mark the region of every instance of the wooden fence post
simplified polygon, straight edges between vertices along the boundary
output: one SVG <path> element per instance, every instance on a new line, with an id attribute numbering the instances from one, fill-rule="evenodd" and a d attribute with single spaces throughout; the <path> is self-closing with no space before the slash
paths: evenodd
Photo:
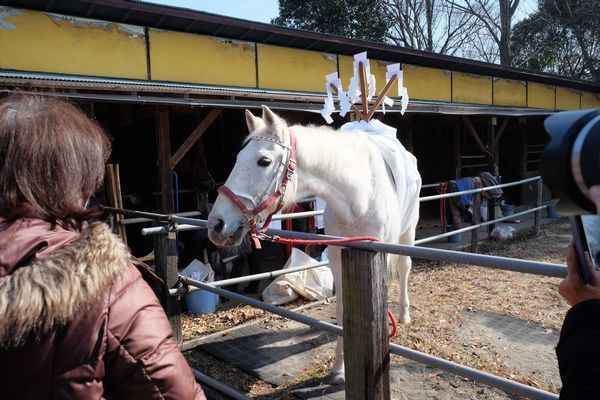
<path id="1" fill-rule="evenodd" d="M 178 262 L 176 232 L 171 230 L 166 234 L 154 235 L 154 248 L 156 271 L 157 275 L 164 281 L 160 301 L 171 324 L 174 334 L 175 339 L 178 344 L 182 344 L 181 323 L 181 315 L 180 302 L 178 298 L 169 294 L 169 290 L 176 286 L 178 279 Z"/>
<path id="2" fill-rule="evenodd" d="M 536 207 L 542 206 L 543 202 L 543 181 L 540 179 L 536 181 L 537 192 Z M 542 208 L 534 213 L 534 233 L 539 235 L 542 216 Z"/>
<path id="3" fill-rule="evenodd" d="M 389 336 L 387 320 L 387 292 L 386 277 L 387 273 L 386 258 L 384 253 L 367 252 L 355 249 L 342 249 L 342 277 L 344 314 L 343 318 L 344 336 L 344 352 L 346 385 L 345 390 L 347 400 L 390 400 L 390 388 L 389 371 L 390 367 Z"/>

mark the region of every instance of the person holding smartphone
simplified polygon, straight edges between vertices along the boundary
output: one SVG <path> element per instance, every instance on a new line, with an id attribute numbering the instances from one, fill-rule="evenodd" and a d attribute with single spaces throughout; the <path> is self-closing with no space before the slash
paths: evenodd
<path id="1" fill-rule="evenodd" d="M 559 292 L 564 299 L 572 306 L 567 313 L 561 330 L 560 339 L 556 349 L 561 379 L 563 384 L 560 394 L 560 399 L 576 399 L 580 400 L 600 398 L 600 270 L 593 270 L 590 284 L 584 284 L 579 276 L 576 252 L 572 243 L 568 249 L 567 262 L 568 276 L 560 283 Z M 600 211 L 600 186 L 595 186 L 590 189 L 590 195 L 596 206 L 598 214 Z"/>

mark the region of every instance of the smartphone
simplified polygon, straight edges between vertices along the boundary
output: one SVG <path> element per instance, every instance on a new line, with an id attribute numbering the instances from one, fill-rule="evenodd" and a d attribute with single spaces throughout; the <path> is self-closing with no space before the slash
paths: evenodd
<path id="1" fill-rule="evenodd" d="M 592 282 L 592 272 L 600 263 L 600 215 L 578 215 L 570 218 L 573 236 L 573 240 L 576 254 L 578 271 L 581 279 L 584 284 L 588 284 Z"/>

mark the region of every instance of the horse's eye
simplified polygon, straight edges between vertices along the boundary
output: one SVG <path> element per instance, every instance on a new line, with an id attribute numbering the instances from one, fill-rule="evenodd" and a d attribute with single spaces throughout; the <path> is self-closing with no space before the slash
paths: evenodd
<path id="1" fill-rule="evenodd" d="M 270 165 L 272 161 L 271 159 L 265 156 L 263 156 L 258 160 L 257 164 L 262 167 L 266 167 Z"/>

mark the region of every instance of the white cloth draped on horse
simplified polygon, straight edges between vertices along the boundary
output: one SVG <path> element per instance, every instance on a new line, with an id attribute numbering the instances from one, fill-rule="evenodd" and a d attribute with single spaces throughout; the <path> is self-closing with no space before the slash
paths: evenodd
<path id="1" fill-rule="evenodd" d="M 339 131 L 355 134 L 360 134 L 367 135 L 370 141 L 377 146 L 381 154 L 395 184 L 395 191 L 398 198 L 398 203 L 402 213 L 401 221 L 397 221 L 401 226 L 406 228 L 400 233 L 404 234 L 409 227 L 416 225 L 419 215 L 419 203 L 414 201 L 419 195 L 421 184 L 421 178 L 417 168 L 417 160 L 411 153 L 406 150 L 402 144 L 397 138 L 396 134 L 397 130 L 375 119 L 368 122 L 364 121 L 355 121 L 344 124 Z"/>

